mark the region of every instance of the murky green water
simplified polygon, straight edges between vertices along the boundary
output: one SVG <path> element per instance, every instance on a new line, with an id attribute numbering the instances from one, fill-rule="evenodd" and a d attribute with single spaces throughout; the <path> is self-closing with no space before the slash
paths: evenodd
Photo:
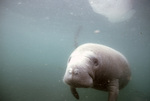
<path id="1" fill-rule="evenodd" d="M 87 0 L 78 1 L 76 0 L 73 1 L 67 0 L 4 0 L 0 2 L 0 101 L 76 101 L 76 99 L 71 95 L 70 91 L 69 86 L 64 84 L 62 81 L 63 76 L 65 72 L 67 60 L 71 52 L 75 49 L 75 45 L 81 44 L 89 42 L 98 43 L 106 45 L 111 47 L 119 51 L 125 55 L 130 63 L 131 68 L 132 72 L 132 79 L 128 86 L 121 90 L 119 94 L 118 101 L 150 101 L 150 58 L 150 12 L 149 0 L 134 0 L 133 7 L 136 11 L 132 18 L 126 21 L 117 23 L 112 23 L 107 20 L 104 16 L 94 13 Z M 98 91 L 93 89 L 87 89 L 83 88 L 78 90 L 80 97 L 80 101 L 107 101 L 107 93 L 102 91 Z M 94 31 L 100 31 L 97 33 Z"/>

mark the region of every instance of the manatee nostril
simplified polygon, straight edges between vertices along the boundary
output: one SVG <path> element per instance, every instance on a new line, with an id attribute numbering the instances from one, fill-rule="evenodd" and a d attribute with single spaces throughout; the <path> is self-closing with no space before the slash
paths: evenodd
<path id="1" fill-rule="evenodd" d="M 79 74 L 79 70 L 77 69 L 75 69 L 74 72 L 75 75 L 78 75 Z"/>

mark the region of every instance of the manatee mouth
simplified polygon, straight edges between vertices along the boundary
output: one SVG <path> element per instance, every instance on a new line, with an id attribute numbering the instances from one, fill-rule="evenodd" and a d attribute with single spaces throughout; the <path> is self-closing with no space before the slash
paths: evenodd
<path id="1" fill-rule="evenodd" d="M 90 77 L 88 81 L 84 81 L 84 79 L 81 79 L 82 83 L 80 81 L 72 80 L 74 79 L 68 80 L 64 80 L 63 79 L 64 83 L 68 84 L 68 85 L 73 87 L 76 88 L 92 88 L 93 86 L 93 79 Z"/>

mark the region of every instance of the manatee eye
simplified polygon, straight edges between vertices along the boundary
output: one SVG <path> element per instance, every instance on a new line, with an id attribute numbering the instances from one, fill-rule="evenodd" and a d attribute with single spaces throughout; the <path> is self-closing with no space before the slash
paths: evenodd
<path id="1" fill-rule="evenodd" d="M 95 66 L 98 66 L 98 61 L 95 57 L 93 60 L 93 62 Z"/>
<path id="2" fill-rule="evenodd" d="M 69 57 L 68 62 L 69 63 L 71 59 L 71 57 Z"/>

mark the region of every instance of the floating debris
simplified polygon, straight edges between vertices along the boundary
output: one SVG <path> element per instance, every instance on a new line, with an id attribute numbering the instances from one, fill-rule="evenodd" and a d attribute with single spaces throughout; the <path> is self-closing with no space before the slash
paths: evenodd
<path id="1" fill-rule="evenodd" d="M 100 30 L 95 30 L 94 32 L 95 34 L 99 34 L 100 32 Z"/>
<path id="2" fill-rule="evenodd" d="M 82 26 L 79 26 L 75 33 L 74 40 L 74 47 L 77 48 L 78 46 L 78 41 L 79 35 L 80 35 L 82 30 L 83 30 Z"/>

